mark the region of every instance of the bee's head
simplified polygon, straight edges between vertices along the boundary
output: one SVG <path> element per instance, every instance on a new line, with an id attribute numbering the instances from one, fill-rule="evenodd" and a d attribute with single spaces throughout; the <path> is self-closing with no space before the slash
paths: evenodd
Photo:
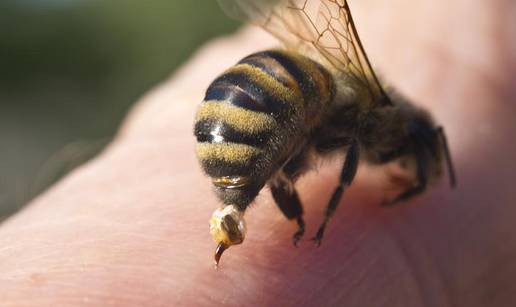
<path id="1" fill-rule="evenodd" d="M 217 243 L 218 244 L 215 253 L 215 262 L 217 266 L 222 254 L 226 249 L 233 245 L 241 244 L 245 238 L 246 228 L 243 211 L 239 210 L 235 205 L 229 205 L 222 208 L 218 208 L 213 214 L 210 220 L 210 232 Z"/>
<path id="2" fill-rule="evenodd" d="M 456 184 L 454 171 L 448 146 L 444 131 L 441 126 L 437 126 L 427 111 L 409 104 L 403 105 L 399 104 L 407 119 L 406 122 L 406 129 L 410 145 L 410 154 L 414 156 L 418 162 L 419 166 L 426 174 L 427 180 L 430 181 L 441 176 L 442 172 L 446 166 L 449 176 L 450 184 L 453 188 Z"/>
<path id="3" fill-rule="evenodd" d="M 428 112 L 410 101 L 391 87 L 386 89 L 390 99 L 396 107 L 399 120 L 397 123 L 404 123 L 404 132 L 405 142 L 404 150 L 409 151 L 405 153 L 419 160 L 419 168 L 426 173 L 426 177 L 430 181 L 440 176 L 445 165 L 447 169 L 451 187 L 455 186 L 455 176 L 446 138 L 442 127 L 438 126 Z"/>

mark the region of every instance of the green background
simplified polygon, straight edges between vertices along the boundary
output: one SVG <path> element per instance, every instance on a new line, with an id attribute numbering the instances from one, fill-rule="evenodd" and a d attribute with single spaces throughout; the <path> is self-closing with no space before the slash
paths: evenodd
<path id="1" fill-rule="evenodd" d="M 95 155 L 111 138 L 130 107 L 141 95 L 168 76 L 204 42 L 212 37 L 234 31 L 239 25 L 225 16 L 214 0 L 0 0 L 0 216 L 5 217 L 19 208 L 74 167 Z"/>

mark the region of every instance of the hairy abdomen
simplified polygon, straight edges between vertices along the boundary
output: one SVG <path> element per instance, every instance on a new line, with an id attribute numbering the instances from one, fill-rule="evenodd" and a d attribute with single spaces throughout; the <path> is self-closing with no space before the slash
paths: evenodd
<path id="1" fill-rule="evenodd" d="M 197 138 L 197 155 L 205 172 L 215 180 L 222 177 L 245 178 L 238 188 L 219 186 L 219 195 L 224 202 L 235 202 L 243 204 L 252 200 L 265 183 L 279 168 L 286 159 L 305 141 L 310 129 L 318 124 L 324 107 L 331 101 L 333 94 L 333 82 L 328 72 L 319 65 L 305 57 L 290 52 L 271 50 L 250 55 L 215 79 L 208 89 L 196 116 L 194 132 Z"/>

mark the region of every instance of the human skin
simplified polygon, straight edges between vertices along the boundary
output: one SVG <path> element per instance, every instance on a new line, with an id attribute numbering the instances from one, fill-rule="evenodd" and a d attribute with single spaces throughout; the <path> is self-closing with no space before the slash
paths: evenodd
<path id="1" fill-rule="evenodd" d="M 514 181 L 516 177 L 515 106 L 516 55 L 515 20 L 516 4 L 501 0 L 472 6 L 470 1 L 445 2 L 400 0 L 386 1 L 373 0 L 352 5 L 361 35 L 371 58 L 390 82 L 418 104 L 429 109 L 446 130 L 457 171 L 458 187 L 451 191 L 445 177 L 421 197 L 391 208 L 377 206 L 390 188 L 383 168 L 361 167 L 352 187 L 347 190 L 319 248 L 309 241 L 320 223 L 325 205 L 337 181 L 340 159 L 325 164 L 301 179 L 297 186 L 304 204 L 307 233 L 297 249 L 291 245 L 291 236 L 296 230 L 296 223 L 286 221 L 272 201 L 268 190 L 264 189 L 247 213 L 248 234 L 244 244 L 228 249 L 217 271 L 213 265 L 214 244 L 208 232 L 208 219 L 219 203 L 212 192 L 209 179 L 202 174 L 194 155 L 193 117 L 209 81 L 246 54 L 275 45 L 274 40 L 258 30 L 247 29 L 233 36 L 212 42 L 203 48 L 171 78 L 143 97 L 130 114 L 113 143 L 96 159 L 75 171 L 2 224 L 0 230 L 0 298 L 1 306 L 184 306 L 210 305 L 253 306 L 509 306 L 516 301 L 516 214 Z"/>

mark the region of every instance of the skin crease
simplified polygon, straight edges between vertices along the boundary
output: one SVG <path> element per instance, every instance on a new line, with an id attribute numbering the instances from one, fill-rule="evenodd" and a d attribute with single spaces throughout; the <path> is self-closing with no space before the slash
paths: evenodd
<path id="1" fill-rule="evenodd" d="M 291 236 L 296 229 L 295 223 L 286 221 L 272 202 L 268 190 L 263 191 L 247 214 L 248 234 L 243 245 L 230 248 L 223 256 L 219 270 L 214 269 L 212 259 L 215 246 L 208 233 L 208 219 L 218 203 L 195 158 L 192 128 L 195 111 L 209 82 L 219 73 L 249 53 L 275 45 L 275 41 L 258 29 L 246 29 L 232 37 L 216 40 L 203 48 L 171 78 L 146 95 L 131 112 L 116 139 L 102 155 L 75 171 L 0 226 L 0 300 L 3 306 L 173 306 L 181 305 L 280 306 L 509 306 L 516 300 L 516 226 L 516 191 L 513 187 L 516 171 L 514 82 L 516 75 L 515 28 L 516 5 L 510 1 L 492 1 L 471 5 L 471 1 L 371 0 L 351 3 L 358 28 L 370 57 L 386 79 L 419 104 L 428 108 L 446 129 L 459 180 L 458 189 L 450 190 L 445 177 L 423 196 L 408 203 L 387 209 L 378 207 L 381 198 L 390 193 L 385 169 L 362 167 L 328 228 L 321 247 L 316 249 L 308 239 L 316 232 L 325 205 L 336 182 L 340 159 L 323 164 L 316 172 L 311 172 L 297 184 L 306 211 L 307 233 L 297 249 L 291 245 Z"/>

